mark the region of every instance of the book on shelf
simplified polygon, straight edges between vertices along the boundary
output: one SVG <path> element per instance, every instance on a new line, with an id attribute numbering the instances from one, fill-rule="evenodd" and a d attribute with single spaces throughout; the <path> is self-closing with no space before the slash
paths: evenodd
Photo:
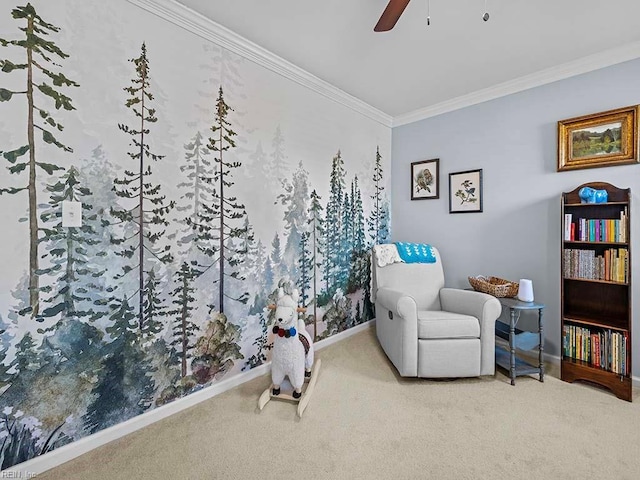
<path id="1" fill-rule="evenodd" d="M 572 218 L 572 214 L 570 213 L 565 213 L 564 216 L 564 239 L 565 241 L 569 241 L 573 240 L 572 235 L 571 235 L 573 227 Z"/>

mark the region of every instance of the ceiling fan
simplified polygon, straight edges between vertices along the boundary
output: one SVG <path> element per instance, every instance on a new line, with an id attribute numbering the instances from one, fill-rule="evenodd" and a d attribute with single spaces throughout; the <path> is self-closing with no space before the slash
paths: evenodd
<path id="1" fill-rule="evenodd" d="M 379 32 L 391 30 L 393 28 L 408 4 L 410 0 L 390 0 L 374 29 L 375 32 Z"/>
<path id="2" fill-rule="evenodd" d="M 410 0 L 390 0 L 376 25 L 373 30 L 376 32 L 382 32 L 390 30 L 394 27 L 400 17 L 408 4 Z M 488 21 L 490 16 L 487 10 L 487 0 L 485 0 L 485 10 L 482 19 L 486 22 Z M 427 10 L 427 25 L 430 25 L 430 17 Z M 428 10 L 429 8 L 429 2 L 428 4 Z"/>

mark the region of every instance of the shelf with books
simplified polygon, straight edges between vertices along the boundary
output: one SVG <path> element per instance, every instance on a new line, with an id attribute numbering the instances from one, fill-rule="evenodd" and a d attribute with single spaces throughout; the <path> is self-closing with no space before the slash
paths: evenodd
<path id="1" fill-rule="evenodd" d="M 628 332 L 608 329 L 580 326 L 568 323 L 563 326 L 563 357 L 581 361 L 590 366 L 625 376 L 629 376 L 628 365 Z"/>
<path id="2" fill-rule="evenodd" d="M 631 378 L 631 322 L 631 286 L 630 189 L 621 189 L 602 181 L 582 185 L 571 191 L 562 194 L 561 285 L 561 336 L 562 346 L 561 379 L 568 382 L 582 381 L 595 383 L 610 389 L 617 397 L 632 401 Z M 583 186 L 607 191 L 609 202 L 598 204 L 580 203 L 578 192 Z"/>

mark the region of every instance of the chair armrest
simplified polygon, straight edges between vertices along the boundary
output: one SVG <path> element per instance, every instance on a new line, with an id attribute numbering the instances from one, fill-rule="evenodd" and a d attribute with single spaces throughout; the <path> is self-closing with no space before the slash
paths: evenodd
<path id="1" fill-rule="evenodd" d="M 500 316 L 502 308 L 500 302 L 493 296 L 481 292 L 450 288 L 442 288 L 440 291 L 440 298 L 442 310 L 474 316 L 480 320 L 481 324 L 486 321 L 493 322 L 491 326 L 491 334 L 494 335 L 495 320 Z"/>
<path id="2" fill-rule="evenodd" d="M 415 299 L 405 293 L 387 288 L 378 288 L 376 295 L 376 302 L 381 304 L 383 307 L 405 319 L 410 319 L 415 318 L 417 322 L 417 305 Z"/>
<path id="3" fill-rule="evenodd" d="M 449 288 L 444 288 L 440 290 L 440 296 L 441 306 L 443 310 L 462 314 L 470 315 L 478 318 L 480 325 L 481 357 L 481 375 L 493 375 L 495 372 L 495 322 L 500 315 L 502 310 L 501 304 L 495 297 L 481 292 Z"/>

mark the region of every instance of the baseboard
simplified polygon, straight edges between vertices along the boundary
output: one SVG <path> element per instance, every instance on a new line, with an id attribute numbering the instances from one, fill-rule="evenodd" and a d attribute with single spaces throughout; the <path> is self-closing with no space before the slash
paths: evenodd
<path id="1" fill-rule="evenodd" d="M 74 442 L 5 470 L 0 474 L 0 478 L 32 478 L 41 473 L 58 466 L 94 449 L 120 438 L 229 390 L 244 383 L 266 374 L 270 371 L 270 362 L 239 374 L 172 402 L 149 411 L 121 423 L 80 439 Z M 318 350 L 348 338 L 353 335 L 369 328 L 374 324 L 375 320 L 371 320 L 329 337 L 314 344 L 314 348 Z"/>

